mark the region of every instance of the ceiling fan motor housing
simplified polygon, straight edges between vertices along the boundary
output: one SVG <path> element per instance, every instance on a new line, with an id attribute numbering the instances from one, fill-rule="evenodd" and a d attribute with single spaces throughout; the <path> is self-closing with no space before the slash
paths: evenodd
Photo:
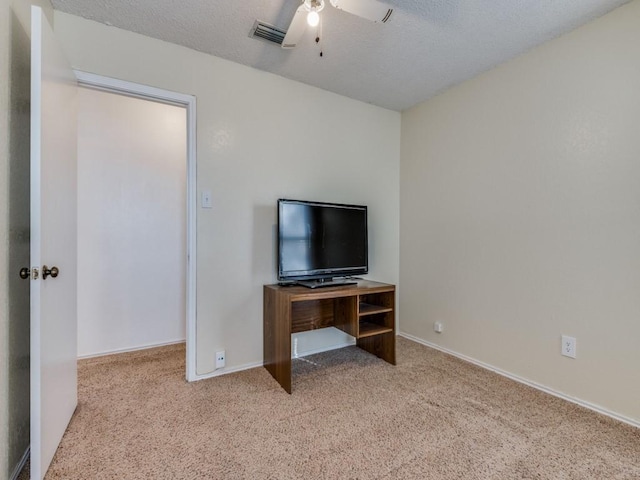
<path id="1" fill-rule="evenodd" d="M 325 5 L 324 0 L 305 0 L 304 4 L 306 8 L 310 11 L 314 11 L 319 13 L 319 12 L 323 10 Z"/>

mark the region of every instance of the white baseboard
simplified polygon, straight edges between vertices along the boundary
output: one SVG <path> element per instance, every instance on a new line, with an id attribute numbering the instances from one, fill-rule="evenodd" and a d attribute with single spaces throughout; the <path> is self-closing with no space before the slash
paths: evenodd
<path id="1" fill-rule="evenodd" d="M 11 479 L 9 480 L 16 480 L 24 467 L 29 457 L 30 453 L 30 445 L 25 451 L 23 455 L 18 463 L 14 469 L 13 473 L 12 474 L 9 478 Z"/>
<path id="2" fill-rule="evenodd" d="M 236 372 L 264 366 L 264 362 L 254 362 L 234 367 L 228 368 L 225 367 L 209 373 L 198 375 L 194 378 L 194 381 L 204 380 Z M 355 339 L 352 341 L 345 342 L 338 344 L 334 344 L 330 346 L 307 351 L 299 352 L 297 356 L 292 356 L 292 359 L 298 358 L 314 354 L 346 347 L 349 346 L 355 345 Z"/>
<path id="3" fill-rule="evenodd" d="M 220 376 L 249 369 L 263 366 L 263 362 L 254 362 L 234 367 L 225 367 L 215 371 L 203 374 L 197 374 L 193 380 L 194 381 L 198 381 Z"/>
<path id="4" fill-rule="evenodd" d="M 103 351 L 95 353 L 82 355 L 78 355 L 77 360 L 94 358 L 109 355 L 123 353 L 133 352 L 153 348 L 174 345 L 182 343 L 185 343 L 185 339 L 178 339 L 167 342 L 150 344 L 149 344 L 128 348 L 118 349 Z"/>
<path id="5" fill-rule="evenodd" d="M 640 429 L 640 422 L 625 416 L 618 414 L 598 405 L 571 396 L 532 381 L 506 371 L 470 357 L 448 349 L 401 331 L 398 335 L 403 337 L 429 347 L 443 352 L 475 365 L 536 389 L 591 410 Z"/>

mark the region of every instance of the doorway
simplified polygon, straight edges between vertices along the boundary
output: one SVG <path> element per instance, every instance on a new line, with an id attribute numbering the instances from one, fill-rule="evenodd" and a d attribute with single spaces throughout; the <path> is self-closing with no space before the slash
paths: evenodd
<path id="1" fill-rule="evenodd" d="M 195 379 L 195 97 L 76 71 L 80 87 L 79 91 L 78 194 L 78 355 L 82 357 L 133 350 L 186 341 L 186 378 L 190 381 Z"/>
<path id="2" fill-rule="evenodd" d="M 78 89 L 78 357 L 82 358 L 184 342 L 186 327 L 186 108 L 89 88 Z"/>

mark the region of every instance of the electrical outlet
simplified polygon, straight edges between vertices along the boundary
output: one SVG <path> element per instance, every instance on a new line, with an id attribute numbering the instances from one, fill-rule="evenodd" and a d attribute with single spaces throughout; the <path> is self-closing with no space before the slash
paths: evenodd
<path id="1" fill-rule="evenodd" d="M 437 320 L 434 324 L 434 331 L 437 333 L 442 333 L 443 331 L 443 326 L 442 322 L 438 321 Z"/>
<path id="2" fill-rule="evenodd" d="M 223 350 L 221 351 L 216 352 L 216 363 L 215 368 L 218 369 L 225 367 L 225 351 Z"/>
<path id="3" fill-rule="evenodd" d="M 562 343 L 561 354 L 568 357 L 572 358 L 576 358 L 576 338 L 564 335 L 562 335 Z"/>

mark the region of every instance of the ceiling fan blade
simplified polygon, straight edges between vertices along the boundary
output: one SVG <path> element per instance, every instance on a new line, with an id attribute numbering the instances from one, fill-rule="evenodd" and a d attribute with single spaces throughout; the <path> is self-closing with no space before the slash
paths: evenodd
<path id="1" fill-rule="evenodd" d="M 385 23 L 390 19 L 393 9 L 389 6 L 376 0 L 330 0 L 330 3 L 336 8 L 377 23 Z"/>
<path id="2" fill-rule="evenodd" d="M 285 49 L 290 49 L 295 47 L 305 31 L 307 24 L 306 18 L 308 12 L 302 4 L 297 10 L 282 42 L 281 47 Z"/>

